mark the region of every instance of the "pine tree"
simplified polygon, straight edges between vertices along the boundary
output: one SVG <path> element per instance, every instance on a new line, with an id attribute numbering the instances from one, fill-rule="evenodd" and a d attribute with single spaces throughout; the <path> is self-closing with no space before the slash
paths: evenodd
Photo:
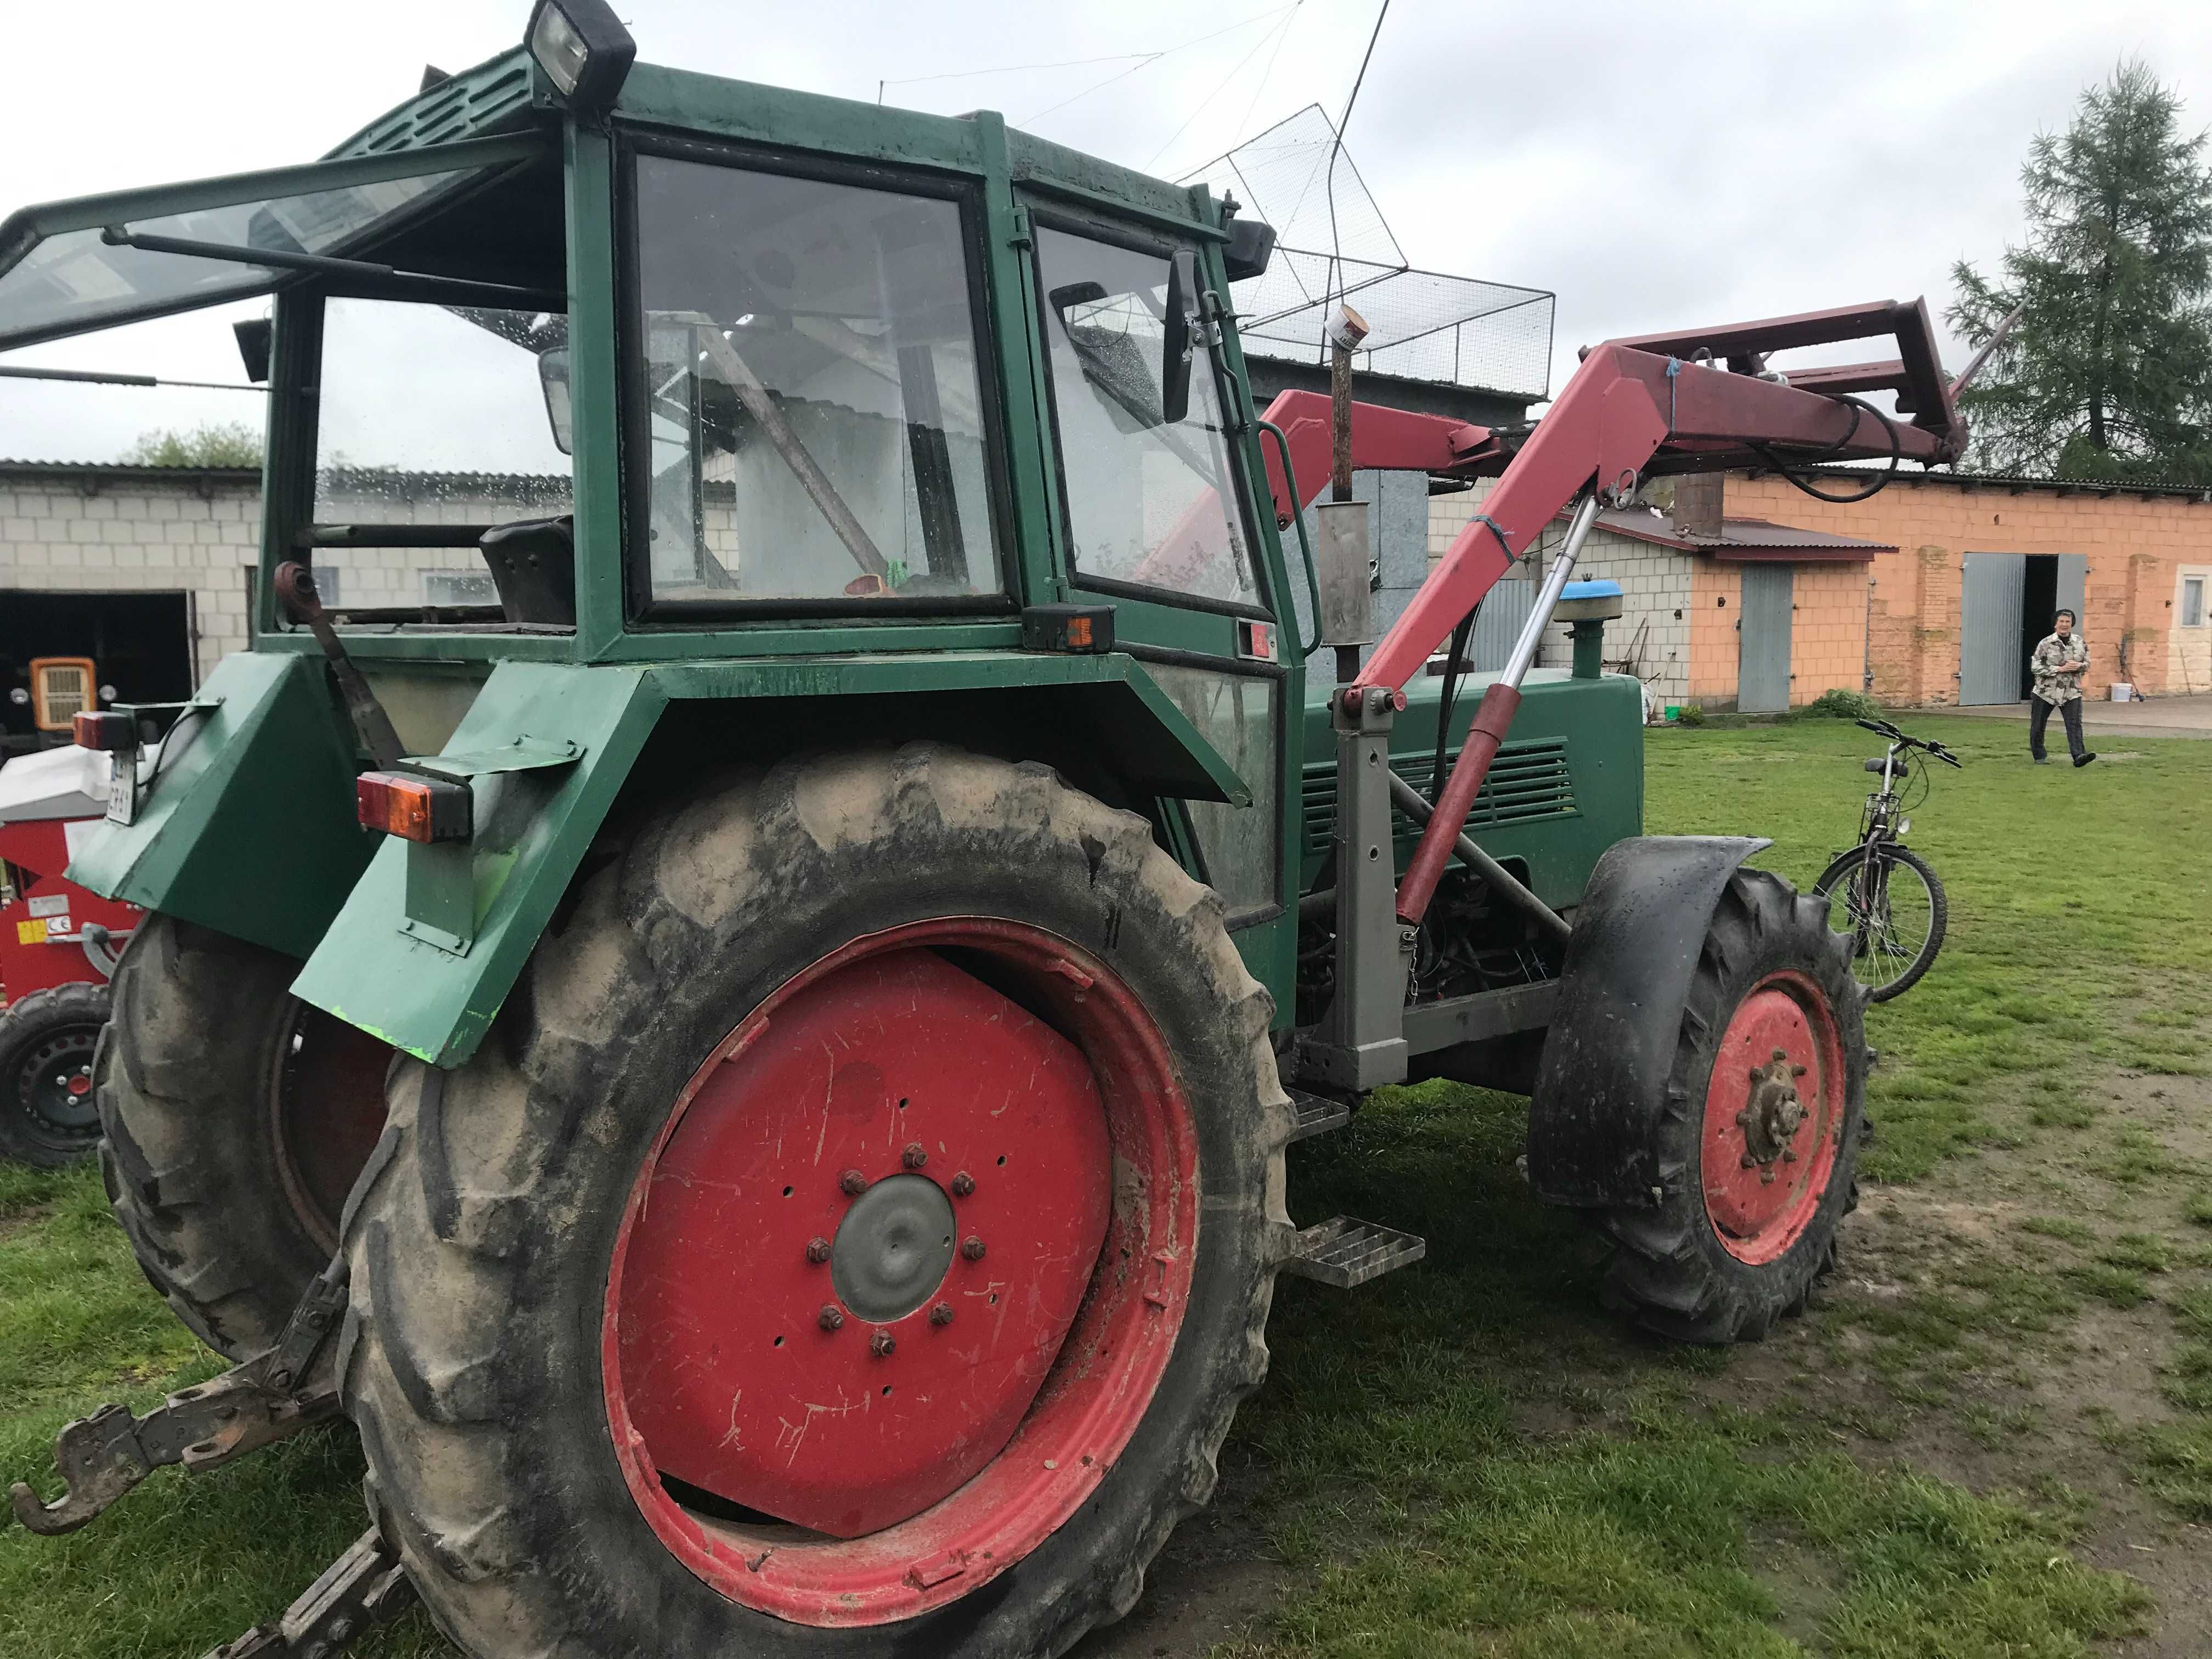
<path id="1" fill-rule="evenodd" d="M 2001 281 L 1986 280 L 1965 260 L 1953 267 L 1958 294 L 1946 316 L 1970 344 L 1979 347 L 2013 308 L 2025 307 L 2021 321 L 1961 400 L 1974 428 L 1973 462 L 1984 470 L 2075 477 L 2212 483 L 2212 174 L 2202 159 L 2207 139 L 2179 131 L 2180 99 L 2139 61 L 2127 61 L 2081 96 L 2073 122 L 2063 135 L 2039 134 L 2023 166 L 2027 246 L 2007 249 Z"/>

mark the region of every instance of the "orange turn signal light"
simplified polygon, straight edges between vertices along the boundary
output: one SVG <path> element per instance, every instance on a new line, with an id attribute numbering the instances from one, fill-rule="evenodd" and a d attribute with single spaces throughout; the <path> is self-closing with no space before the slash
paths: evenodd
<path id="1" fill-rule="evenodd" d="M 110 751 L 134 750 L 139 745 L 135 717 L 125 712 L 85 712 L 75 713 L 70 724 L 74 744 L 93 750 Z"/>
<path id="2" fill-rule="evenodd" d="M 422 844 L 469 840 L 472 834 L 472 793 L 466 783 L 383 771 L 360 774 L 356 782 L 357 818 L 363 826 Z"/>

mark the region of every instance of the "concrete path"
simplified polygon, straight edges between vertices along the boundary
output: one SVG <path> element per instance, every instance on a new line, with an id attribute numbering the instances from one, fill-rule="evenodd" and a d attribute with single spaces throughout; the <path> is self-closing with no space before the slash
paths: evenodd
<path id="1" fill-rule="evenodd" d="M 2083 698 L 2084 733 L 2103 732 L 2135 737 L 2171 737 L 2212 739 L 2212 695 L 2159 697 L 2149 701 L 2121 703 Z M 1978 717 L 2027 720 L 2030 704 L 2022 703 L 1943 708 L 1942 712 Z M 2063 748 L 2063 728 L 2054 714 L 2051 728 L 2057 744 Z"/>

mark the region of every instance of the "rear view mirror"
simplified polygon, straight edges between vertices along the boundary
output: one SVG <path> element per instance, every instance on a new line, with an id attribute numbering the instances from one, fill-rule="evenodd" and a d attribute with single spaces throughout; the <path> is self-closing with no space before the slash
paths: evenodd
<path id="1" fill-rule="evenodd" d="M 1191 375 L 1191 344 L 1190 309 L 1196 301 L 1198 287 L 1194 253 L 1188 250 L 1177 250 L 1171 257 L 1165 301 L 1161 380 L 1161 405 L 1164 424 L 1179 423 L 1188 412 Z"/>
<path id="2" fill-rule="evenodd" d="M 573 454 L 573 437 L 569 353 L 566 346 L 546 350 L 538 355 L 538 371 L 553 441 L 562 454 Z"/>
<path id="3" fill-rule="evenodd" d="M 233 327 L 246 378 L 252 384 L 264 384 L 269 379 L 273 324 L 269 318 L 237 320 Z"/>

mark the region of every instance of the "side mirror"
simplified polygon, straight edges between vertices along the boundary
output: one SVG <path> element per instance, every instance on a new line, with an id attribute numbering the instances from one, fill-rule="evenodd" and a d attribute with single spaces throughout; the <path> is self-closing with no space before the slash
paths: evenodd
<path id="1" fill-rule="evenodd" d="M 553 441 L 562 454 L 573 454 L 573 435 L 569 351 L 565 346 L 540 352 L 538 362 L 542 389 Z"/>
<path id="2" fill-rule="evenodd" d="M 269 318 L 243 319 L 234 323 L 233 328 L 247 380 L 255 385 L 264 384 L 269 379 L 273 325 Z"/>
<path id="3" fill-rule="evenodd" d="M 1199 291 L 1194 252 L 1180 249 L 1172 255 L 1165 299 L 1161 382 L 1161 406 L 1164 424 L 1174 425 L 1184 419 L 1188 411 L 1192 368 L 1190 312 Z"/>

